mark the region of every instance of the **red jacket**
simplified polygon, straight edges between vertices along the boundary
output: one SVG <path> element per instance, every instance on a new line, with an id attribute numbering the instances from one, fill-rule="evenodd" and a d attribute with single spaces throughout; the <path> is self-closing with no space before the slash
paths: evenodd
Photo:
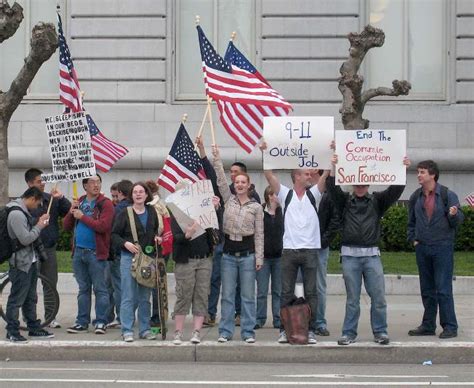
<path id="1" fill-rule="evenodd" d="M 81 219 L 81 221 L 95 231 L 96 249 L 96 256 L 98 260 L 107 260 L 109 256 L 109 252 L 111 237 L 111 233 L 114 214 L 114 208 L 111 200 L 100 193 L 96 200 L 96 204 L 94 208 L 92 217 L 84 215 Z M 69 211 L 63 221 L 63 228 L 68 231 L 73 231 L 76 225 L 77 221 Z M 81 204 L 86 196 L 84 195 L 78 200 Z M 74 249 L 74 236 L 73 238 L 72 244 Z"/>

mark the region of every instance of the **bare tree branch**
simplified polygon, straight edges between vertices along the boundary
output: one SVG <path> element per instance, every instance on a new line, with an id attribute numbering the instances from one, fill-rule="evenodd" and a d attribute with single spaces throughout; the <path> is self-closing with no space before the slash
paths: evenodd
<path id="1" fill-rule="evenodd" d="M 14 35 L 23 19 L 23 8 L 19 4 L 15 2 L 11 8 L 8 3 L 4 1 L 0 2 L 0 3 L 0 43 L 1 43 L 9 38 Z"/>
<path id="2" fill-rule="evenodd" d="M 370 89 L 364 92 L 361 97 L 362 104 L 366 104 L 369 100 L 377 96 L 391 96 L 408 95 L 411 88 L 411 84 L 407 81 L 394 80 L 392 83 L 393 88 L 391 89 L 387 87 L 381 87 Z"/>

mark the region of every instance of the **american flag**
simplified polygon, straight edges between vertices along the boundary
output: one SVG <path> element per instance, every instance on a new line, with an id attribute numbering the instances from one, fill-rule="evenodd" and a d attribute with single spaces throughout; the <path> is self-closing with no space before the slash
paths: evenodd
<path id="1" fill-rule="evenodd" d="M 170 192 L 174 192 L 177 183 L 182 180 L 187 179 L 193 182 L 207 178 L 203 168 L 201 161 L 187 132 L 183 124 L 181 124 L 175 139 L 158 180 L 158 184 Z"/>
<path id="2" fill-rule="evenodd" d="M 250 154 L 263 134 L 263 116 L 278 116 L 287 115 L 292 108 L 290 104 L 276 91 L 275 91 L 257 70 L 231 42 L 227 50 L 226 59 L 219 56 L 205 35 L 200 26 L 197 26 L 207 95 L 215 100 L 219 109 L 221 122 L 231 137 L 246 151 Z"/>
<path id="3" fill-rule="evenodd" d="M 128 153 L 128 149 L 108 139 L 102 134 L 89 114 L 85 114 L 91 137 L 92 152 L 94 157 L 95 164 L 97 169 L 103 172 L 109 171 L 116 162 Z"/>
<path id="4" fill-rule="evenodd" d="M 467 195 L 465 199 L 466 201 L 469 205 L 469 206 L 474 207 L 474 192 L 470 193 L 472 194 Z"/>
<path id="5" fill-rule="evenodd" d="M 83 110 L 82 105 L 82 100 L 80 88 L 76 73 L 68 46 L 63 32 L 62 21 L 59 13 L 57 13 L 58 23 L 58 43 L 60 52 L 59 59 L 59 66 L 60 84 L 59 88 L 60 92 L 60 101 L 69 108 L 73 112 L 78 112 Z"/>

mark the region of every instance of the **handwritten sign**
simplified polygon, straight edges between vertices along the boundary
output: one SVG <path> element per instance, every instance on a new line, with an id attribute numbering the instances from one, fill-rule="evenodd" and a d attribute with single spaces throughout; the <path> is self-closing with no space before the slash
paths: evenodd
<path id="1" fill-rule="evenodd" d="M 264 137 L 267 144 L 267 148 L 263 155 L 264 169 L 329 169 L 331 166 L 330 162 L 332 154 L 330 144 L 333 139 L 334 127 L 334 117 L 264 117 Z"/>
<path id="2" fill-rule="evenodd" d="M 218 222 L 216 212 L 212 202 L 214 195 L 212 184 L 210 180 L 201 180 L 189 185 L 182 189 L 177 191 L 166 198 L 166 203 L 174 215 L 180 227 L 184 231 L 186 227 L 196 221 L 200 227 L 193 237 L 193 239 L 204 233 L 205 228 L 218 228 Z"/>
<path id="3" fill-rule="evenodd" d="M 406 130 L 340 130 L 335 133 L 336 151 L 338 158 L 338 163 L 336 167 L 336 185 L 406 185 L 406 168 L 403 163 L 403 159 L 406 155 Z"/>
<path id="4" fill-rule="evenodd" d="M 78 113 L 65 114 L 49 117 L 45 119 L 51 157 L 53 174 L 46 174 L 42 177 L 46 182 L 61 181 L 73 181 L 90 177 L 96 175 L 95 163 L 93 157 L 89 130 L 84 112 L 76 112 Z"/>

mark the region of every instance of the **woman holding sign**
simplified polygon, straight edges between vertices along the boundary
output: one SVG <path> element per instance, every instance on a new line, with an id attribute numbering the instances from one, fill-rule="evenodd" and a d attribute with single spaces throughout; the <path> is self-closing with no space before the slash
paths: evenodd
<path id="1" fill-rule="evenodd" d="M 226 178 L 218 147 L 213 145 L 214 167 L 216 171 L 218 187 L 225 204 L 223 223 L 225 237 L 221 270 L 222 284 L 221 319 L 219 326 L 219 337 L 218 342 L 224 343 L 232 339 L 235 327 L 234 315 L 235 309 L 235 297 L 237 277 L 240 276 L 242 305 L 241 318 L 241 338 L 248 343 L 255 343 L 256 310 L 255 305 L 255 285 L 256 273 L 263 265 L 264 242 L 263 231 L 263 210 L 261 205 L 249 196 L 250 178 L 246 173 L 239 173 L 234 180 L 235 195 L 231 194 Z"/>

